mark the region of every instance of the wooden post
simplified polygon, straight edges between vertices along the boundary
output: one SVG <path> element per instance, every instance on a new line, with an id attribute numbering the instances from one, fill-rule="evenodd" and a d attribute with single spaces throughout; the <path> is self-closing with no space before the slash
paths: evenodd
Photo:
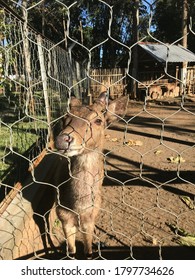
<path id="1" fill-rule="evenodd" d="M 52 149 L 54 140 L 53 133 L 51 126 L 51 112 L 50 108 L 48 92 L 47 83 L 47 76 L 45 66 L 44 56 L 43 52 L 42 43 L 42 39 L 40 35 L 37 35 L 38 54 L 39 56 L 40 65 L 42 81 L 43 86 L 43 90 L 45 105 L 47 119 L 48 127 L 48 138 Z"/>
<path id="2" fill-rule="evenodd" d="M 67 35 L 67 29 L 65 17 L 65 13 L 63 10 L 63 20 L 62 18 L 63 26 L 64 36 L 65 42 L 64 40 L 65 46 L 65 48 L 66 52 L 68 48 Z"/>
<path id="3" fill-rule="evenodd" d="M 175 82 L 177 86 L 177 82 L 179 75 L 179 66 L 176 66 L 176 81 Z"/>
<path id="4" fill-rule="evenodd" d="M 139 33 L 138 29 L 139 21 L 139 0 L 134 0 L 135 4 L 135 8 L 133 14 L 133 43 L 135 43 L 139 41 Z M 136 79 L 137 79 L 137 75 L 138 61 L 138 50 L 137 45 L 135 45 L 133 51 L 133 57 L 132 61 L 133 63 L 132 76 Z M 137 81 L 135 80 L 133 80 L 132 85 L 132 97 L 134 100 L 137 96 Z"/>
<path id="5" fill-rule="evenodd" d="M 182 36 L 183 34 L 182 42 L 182 46 L 185 48 L 187 48 L 187 34 L 188 32 L 187 28 L 188 12 L 188 2 L 187 0 L 183 0 L 183 9 L 182 26 Z M 189 62 L 185 61 L 182 66 L 181 73 L 181 80 L 182 82 L 180 87 L 181 91 L 182 92 L 183 92 L 186 85 L 187 66 L 188 63 Z"/>
<path id="6" fill-rule="evenodd" d="M 35 116 L 34 99 L 33 100 L 32 83 L 31 58 L 31 54 L 29 45 L 28 34 L 28 23 L 27 25 L 28 17 L 28 13 L 26 7 L 27 7 L 27 3 L 28 2 L 24 1 L 23 6 L 23 14 L 24 22 L 22 35 L 23 37 L 23 45 L 25 61 L 25 76 L 27 83 L 28 87 L 27 103 L 29 104 L 30 114 L 31 112 L 33 116 Z M 36 123 L 35 125 L 35 130 L 36 128 Z"/>

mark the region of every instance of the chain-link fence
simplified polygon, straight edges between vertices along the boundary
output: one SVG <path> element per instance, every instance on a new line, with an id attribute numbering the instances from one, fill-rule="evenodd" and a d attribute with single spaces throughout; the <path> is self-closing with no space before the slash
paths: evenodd
<path id="1" fill-rule="evenodd" d="M 69 111 L 71 98 L 76 97 L 84 104 L 92 103 L 101 91 L 106 91 L 112 100 L 123 95 L 129 95 L 130 99 L 126 115 L 106 128 L 104 149 L 102 153 L 104 165 L 102 200 L 93 236 L 94 259 L 162 259 L 193 258 L 195 231 L 195 162 L 194 123 L 195 119 L 194 74 L 195 55 L 187 49 L 185 55 L 190 53 L 189 70 L 182 58 L 173 61 L 171 52 L 183 36 L 178 37 L 172 44 L 166 44 L 153 36 L 155 27 L 152 23 L 157 1 L 135 1 L 126 6 L 130 9 L 133 5 L 132 18 L 133 35 L 127 32 L 127 19 L 123 13 L 116 21 L 116 10 L 117 2 L 97 0 L 82 6 L 85 1 L 28 1 L 1 3 L 1 38 L 0 69 L 1 73 L 0 102 L 0 172 L 1 176 L 0 203 L 0 259 L 65 259 L 70 257 L 65 248 L 66 241 L 60 221 L 56 214 L 55 196 L 59 188 L 53 179 L 59 175 L 59 165 L 61 158 L 53 144 L 55 138 L 61 130 L 64 116 Z M 81 234 L 82 230 L 78 229 L 76 258 L 83 258 L 83 242 Z M 106 26 L 106 32 L 100 36 L 94 22 L 94 17 Z M 144 7 L 146 13 L 139 16 L 143 23 L 142 34 L 138 38 L 139 12 Z M 121 41 L 115 36 L 114 29 L 116 23 L 122 31 Z M 194 37 L 193 25 L 191 18 L 188 36 Z M 154 62 L 155 46 L 160 45 L 158 52 L 159 56 Z M 132 42 L 128 44 L 125 38 L 132 35 Z M 74 25 L 76 16 L 78 25 Z M 162 52 L 166 60 L 162 61 Z M 152 41 L 151 45 L 147 45 L 148 41 Z M 179 50 L 174 49 L 177 56 Z M 41 28 L 37 27 L 42 22 Z"/>

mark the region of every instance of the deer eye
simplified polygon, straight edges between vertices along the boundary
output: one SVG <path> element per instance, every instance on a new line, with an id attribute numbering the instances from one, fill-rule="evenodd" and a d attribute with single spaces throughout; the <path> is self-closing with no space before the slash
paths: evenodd
<path id="1" fill-rule="evenodd" d="M 95 120 L 95 124 L 97 125 L 101 125 L 102 123 L 102 119 L 99 118 Z"/>

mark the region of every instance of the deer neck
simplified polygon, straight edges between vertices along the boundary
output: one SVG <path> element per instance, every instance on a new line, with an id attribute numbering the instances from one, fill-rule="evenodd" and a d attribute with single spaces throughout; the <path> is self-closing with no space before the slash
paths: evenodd
<path id="1" fill-rule="evenodd" d="M 91 151 L 75 157 L 71 158 L 71 170 L 73 175 L 78 173 L 85 172 L 95 176 L 103 171 L 103 154 L 99 152 L 93 151 Z"/>

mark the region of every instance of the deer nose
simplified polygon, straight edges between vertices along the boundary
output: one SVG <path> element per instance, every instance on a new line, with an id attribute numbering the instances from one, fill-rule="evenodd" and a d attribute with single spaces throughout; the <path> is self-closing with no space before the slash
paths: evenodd
<path id="1" fill-rule="evenodd" d="M 70 144 L 73 140 L 73 137 L 71 135 L 67 134 L 62 134 L 58 135 L 56 139 L 55 144 L 56 149 L 61 150 L 67 150 Z"/>
<path id="2" fill-rule="evenodd" d="M 63 139 L 63 141 L 70 143 L 71 141 L 72 143 L 73 137 L 71 135 L 67 134 L 63 134 L 61 135 Z"/>

